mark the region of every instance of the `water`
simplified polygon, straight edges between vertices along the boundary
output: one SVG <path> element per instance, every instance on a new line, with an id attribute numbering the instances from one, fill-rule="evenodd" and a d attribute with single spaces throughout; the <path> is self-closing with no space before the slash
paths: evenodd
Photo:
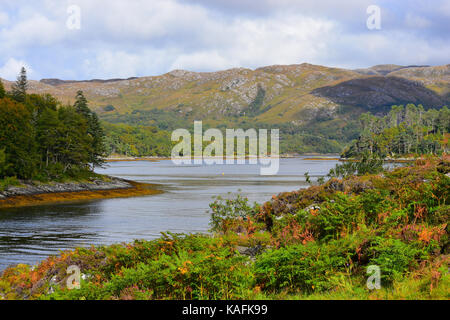
<path id="1" fill-rule="evenodd" d="M 144 161 L 110 163 L 107 168 L 96 170 L 101 173 L 132 180 L 156 184 L 164 193 L 156 195 L 128 198 L 109 199 L 19 208 L 0 209 L 0 270 L 5 269 L 8 265 L 20 263 L 35 264 L 52 254 L 56 254 L 61 250 L 82 246 L 128 242 L 137 239 L 153 239 L 160 236 L 161 231 L 183 232 L 187 233 L 207 232 L 209 220 L 208 205 L 216 195 L 228 196 L 228 192 L 235 193 L 239 190 L 252 201 L 263 202 L 269 200 L 274 194 L 306 187 L 304 173 L 308 172 L 311 177 L 323 176 L 338 162 L 333 160 L 322 161 L 306 160 L 302 157 L 292 159 L 281 159 L 279 173 L 274 176 L 259 176 L 259 166 L 254 165 L 174 166 L 170 160 L 155 162 Z"/>

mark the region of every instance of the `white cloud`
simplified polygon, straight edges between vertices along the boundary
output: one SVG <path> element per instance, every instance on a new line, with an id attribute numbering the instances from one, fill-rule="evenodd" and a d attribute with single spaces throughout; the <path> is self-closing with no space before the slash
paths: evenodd
<path id="1" fill-rule="evenodd" d="M 5 28 L 0 31 L 0 39 L 12 50 L 25 47 L 42 46 L 48 46 L 63 40 L 65 31 L 60 24 L 53 20 L 51 20 L 47 17 L 40 14 L 34 14 L 15 24 L 10 28 Z"/>
<path id="2" fill-rule="evenodd" d="M 169 70 L 182 69 L 205 71 L 216 70 L 223 70 L 234 67 L 235 65 L 221 53 L 214 50 L 209 51 L 195 52 L 189 54 L 182 54 L 175 58 L 175 60 L 169 68 Z"/>
<path id="3" fill-rule="evenodd" d="M 94 57 L 85 59 L 82 63 L 82 71 L 86 78 L 126 78 L 141 75 L 149 75 L 149 70 L 156 70 L 167 58 L 167 53 L 163 50 L 150 50 L 152 49 L 130 53 L 125 51 L 105 50 L 98 51 Z"/>
<path id="4" fill-rule="evenodd" d="M 22 67 L 25 67 L 27 71 L 27 75 L 32 75 L 33 71 L 31 67 L 25 62 L 21 60 L 17 60 L 13 58 L 11 58 L 6 61 L 2 67 L 0 67 L 0 77 L 4 79 L 11 80 L 15 80 L 17 77 Z"/>
<path id="5" fill-rule="evenodd" d="M 431 24 L 431 22 L 427 19 L 417 15 L 411 13 L 407 13 L 406 17 L 405 18 L 405 24 L 407 27 L 416 28 L 426 28 L 430 26 Z"/>
<path id="6" fill-rule="evenodd" d="M 449 48 L 445 40 L 449 40 L 448 26 L 441 24 L 450 7 L 448 0 L 437 1 L 436 6 L 429 6 L 425 0 L 400 1 L 376 0 L 382 9 L 382 31 L 371 31 L 366 28 L 366 8 L 374 0 L 349 0 L 345 1 L 325 0 L 308 1 L 304 0 L 137 0 L 130 1 L 116 0 L 79 0 L 71 2 L 46 0 L 38 4 L 33 1 L 22 2 L 20 8 L 15 0 L 7 0 L 6 19 L 0 14 L 0 56 L 5 60 L 19 57 L 29 62 L 45 77 L 75 77 L 79 79 L 140 76 L 164 73 L 176 68 L 198 71 L 212 71 L 235 67 L 246 67 L 253 68 L 274 64 L 288 64 L 305 62 L 346 67 L 366 67 L 374 63 L 423 64 L 448 64 Z M 81 7 L 81 29 L 75 31 L 66 29 L 67 9 L 68 4 L 75 3 Z M 2 19 L 8 23 L 2 25 Z"/>
<path id="7" fill-rule="evenodd" d="M 7 25 L 9 22 L 9 18 L 8 14 L 4 12 L 0 12 L 0 26 Z"/>

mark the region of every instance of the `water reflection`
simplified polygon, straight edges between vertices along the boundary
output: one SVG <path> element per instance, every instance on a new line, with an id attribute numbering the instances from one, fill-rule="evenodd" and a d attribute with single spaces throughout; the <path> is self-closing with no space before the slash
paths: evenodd
<path id="1" fill-rule="evenodd" d="M 120 242 L 128 242 L 138 238 L 152 239 L 158 237 L 161 231 L 184 232 L 207 232 L 209 219 L 208 206 L 213 196 L 220 195 L 226 196 L 228 192 L 236 193 L 240 188 L 243 194 L 253 201 L 263 202 L 269 200 L 273 194 L 297 189 L 307 186 L 303 173 L 308 172 L 312 177 L 326 174 L 338 162 L 334 161 L 314 161 L 299 159 L 281 159 L 279 175 L 273 176 L 260 176 L 258 165 L 174 166 L 171 161 L 151 162 L 122 162 L 112 163 L 105 169 L 97 170 L 102 173 L 142 182 L 155 183 L 165 192 L 161 194 L 141 197 L 100 200 L 21 208 L 0 209 L 0 271 L 10 264 L 23 263 L 34 264 L 48 256 L 65 249 L 94 244 L 108 244 Z"/>

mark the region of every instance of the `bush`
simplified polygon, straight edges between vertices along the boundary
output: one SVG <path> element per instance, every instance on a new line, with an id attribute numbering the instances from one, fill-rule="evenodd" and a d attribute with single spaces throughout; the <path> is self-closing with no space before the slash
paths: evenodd
<path id="1" fill-rule="evenodd" d="M 0 180 L 0 191 L 5 191 L 8 187 L 13 186 L 19 186 L 20 184 L 19 180 L 15 177 L 5 177 L 5 178 Z"/>
<path id="2" fill-rule="evenodd" d="M 418 265 L 417 259 L 421 258 L 421 257 L 425 259 L 426 252 L 422 249 L 421 249 L 414 243 L 407 244 L 398 239 L 377 237 L 369 249 L 370 254 L 372 258 L 369 264 L 380 266 L 381 278 L 385 285 L 388 285 L 392 284 L 393 280 L 402 276 L 411 268 Z"/>
<path id="3" fill-rule="evenodd" d="M 161 239 L 150 241 L 136 241 L 133 246 L 114 246 L 102 248 L 108 258 L 108 262 L 103 267 L 97 268 L 102 281 L 82 283 L 80 290 L 72 290 L 60 289 L 46 298 L 51 299 L 153 299 L 232 299 L 243 298 L 252 286 L 253 278 L 247 257 L 237 254 L 233 247 L 224 245 L 220 239 L 199 235 L 180 236 L 171 234 L 165 235 Z M 82 256 L 87 256 L 85 251 Z"/>
<path id="4" fill-rule="evenodd" d="M 338 191 L 329 201 L 324 202 L 321 206 L 319 211 L 315 214 L 311 213 L 308 216 L 308 221 L 314 231 L 315 236 L 324 241 L 330 239 L 337 238 L 353 230 L 361 216 L 361 213 L 357 205 L 356 197 L 347 195 Z"/>
<path id="5" fill-rule="evenodd" d="M 330 242 L 322 245 L 316 242 L 309 242 L 305 245 L 299 244 L 265 252 L 259 257 L 255 263 L 255 275 L 257 283 L 266 290 L 273 291 L 287 290 L 291 292 L 302 291 L 307 292 L 318 291 L 322 291 L 333 288 L 336 284 L 333 280 L 340 274 L 345 273 L 352 267 L 352 261 L 351 256 L 354 255 L 358 243 L 339 240 Z"/>
<path id="6" fill-rule="evenodd" d="M 230 223 L 235 222 L 239 219 L 242 220 L 246 220 L 250 218 L 255 216 L 260 211 L 259 206 L 256 202 L 252 207 L 248 202 L 248 199 L 238 194 L 235 199 L 223 199 L 222 197 L 218 196 L 214 202 L 209 205 L 211 209 L 211 218 L 210 222 L 211 230 L 212 231 L 220 232 L 219 231 L 225 232 L 230 231 L 231 227 Z"/>
<path id="7" fill-rule="evenodd" d="M 342 164 L 336 164 L 335 168 L 330 170 L 328 177 L 348 177 L 354 175 L 376 174 L 383 171 L 384 160 L 380 158 L 375 157 L 365 154 L 358 160 L 354 161 L 346 162 Z"/>

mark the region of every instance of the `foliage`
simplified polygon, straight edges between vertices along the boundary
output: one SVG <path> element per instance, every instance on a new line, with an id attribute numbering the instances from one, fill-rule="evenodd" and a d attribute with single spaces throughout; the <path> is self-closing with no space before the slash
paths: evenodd
<path id="1" fill-rule="evenodd" d="M 0 178 L 11 177 L 16 177 L 20 179 L 35 179 L 44 180 L 78 176 L 90 171 L 90 166 L 101 165 L 105 154 L 104 139 L 104 134 L 96 114 L 90 111 L 82 92 L 78 92 L 75 106 L 62 106 L 55 98 L 48 94 L 26 94 L 27 83 L 25 68 L 21 73 L 11 95 L 13 99 L 7 96 L 0 99 L 0 162 Z"/>
<path id="2" fill-rule="evenodd" d="M 368 249 L 373 257 L 369 263 L 379 266 L 381 271 L 381 277 L 385 285 L 391 284 L 396 277 L 400 277 L 406 274 L 410 268 L 417 267 L 419 258 L 426 258 L 421 256 L 425 253 L 419 247 L 417 243 L 406 243 L 398 239 L 377 237 L 372 244 L 372 246 Z"/>
<path id="3" fill-rule="evenodd" d="M 3 151 L 2 177 L 9 176 L 15 176 L 23 178 L 31 178 L 36 172 L 38 164 L 38 160 L 36 151 L 35 132 L 32 115 L 25 106 L 7 97 L 0 99 L 0 129 L 0 147 Z"/>
<path id="4" fill-rule="evenodd" d="M 102 125 L 106 135 L 105 140 L 106 153 L 137 157 L 152 156 L 161 156 L 170 157 L 172 145 L 170 138 L 170 132 L 163 130 L 159 130 L 158 128 L 149 126 L 132 126 L 124 124 L 114 124 L 103 122 Z"/>
<path id="5" fill-rule="evenodd" d="M 26 96 L 26 92 L 28 88 L 28 84 L 26 70 L 24 67 L 22 67 L 20 73 L 17 78 L 16 82 L 13 85 L 11 94 L 12 98 L 18 102 L 25 102 Z"/>
<path id="6" fill-rule="evenodd" d="M 331 289 L 335 286 L 334 278 L 340 274 L 345 274 L 351 270 L 351 257 L 356 245 L 344 240 L 335 240 L 323 245 L 316 242 L 309 242 L 305 244 L 298 244 L 285 247 L 275 250 L 271 250 L 263 253 L 255 263 L 255 275 L 257 283 L 266 290 L 270 291 L 285 290 L 292 292 L 305 292 L 322 291 Z"/>
<path id="7" fill-rule="evenodd" d="M 6 269 L 0 277 L 0 298 L 9 299 L 429 299 L 448 299 L 448 263 L 449 245 L 448 232 L 450 179 L 448 175 L 450 160 L 446 155 L 440 158 L 426 156 L 407 166 L 394 168 L 381 174 L 368 174 L 340 179 L 333 178 L 322 185 L 278 195 L 260 206 L 248 204 L 248 200 L 240 195 L 235 199 L 216 199 L 211 205 L 213 234 L 178 235 L 163 233 L 161 238 L 150 241 L 137 240 L 133 243 L 87 248 L 79 248 L 50 257 L 34 267 L 20 265 Z M 83 274 L 80 290 L 67 290 L 65 283 L 67 277 L 66 270 L 69 265 L 79 265 Z M 381 273 L 381 290 L 369 290 L 366 285 L 368 268 L 372 265 L 379 266 Z"/>
<path id="8" fill-rule="evenodd" d="M 442 154 L 448 147 L 448 142 L 445 142 L 445 135 L 449 133 L 450 129 L 450 110 L 445 106 L 439 110 L 431 109 L 425 111 L 422 105 L 407 104 L 406 107 L 402 106 L 392 106 L 391 110 L 385 117 L 377 117 L 367 113 L 363 114 L 360 118 L 362 129 L 360 137 L 343 153 L 343 157 L 348 158 L 354 157 L 362 153 L 376 154 L 380 157 L 398 157 L 402 155 L 415 154 Z"/>
<path id="9" fill-rule="evenodd" d="M 97 115 L 88 108 L 87 100 L 84 96 L 81 90 L 77 92 L 75 104 L 74 102 L 74 107 L 78 114 L 83 116 L 87 123 L 87 134 L 90 136 L 91 140 L 90 148 L 88 158 L 89 156 L 89 162 L 94 166 L 100 166 L 105 163 L 103 159 L 106 152 L 104 140 L 104 132 Z"/>
<path id="10" fill-rule="evenodd" d="M 219 196 L 218 196 L 214 202 L 209 205 L 211 209 L 211 214 L 210 225 L 212 231 L 222 231 L 226 233 L 233 228 L 233 222 L 250 220 L 253 217 L 259 212 L 259 207 L 256 203 L 252 206 L 248 204 L 248 199 L 238 194 L 235 199 L 225 199 Z"/>
<path id="11" fill-rule="evenodd" d="M 4 86 L 2 81 L 0 79 L 0 99 L 4 98 L 6 93 Z"/>
<path id="12" fill-rule="evenodd" d="M 384 160 L 380 158 L 373 155 L 371 157 L 368 153 L 364 153 L 357 156 L 358 160 L 345 162 L 342 164 L 336 164 L 335 168 L 331 169 L 328 174 L 329 177 L 348 177 L 353 175 L 357 175 L 374 174 L 382 172 L 383 168 Z"/>

